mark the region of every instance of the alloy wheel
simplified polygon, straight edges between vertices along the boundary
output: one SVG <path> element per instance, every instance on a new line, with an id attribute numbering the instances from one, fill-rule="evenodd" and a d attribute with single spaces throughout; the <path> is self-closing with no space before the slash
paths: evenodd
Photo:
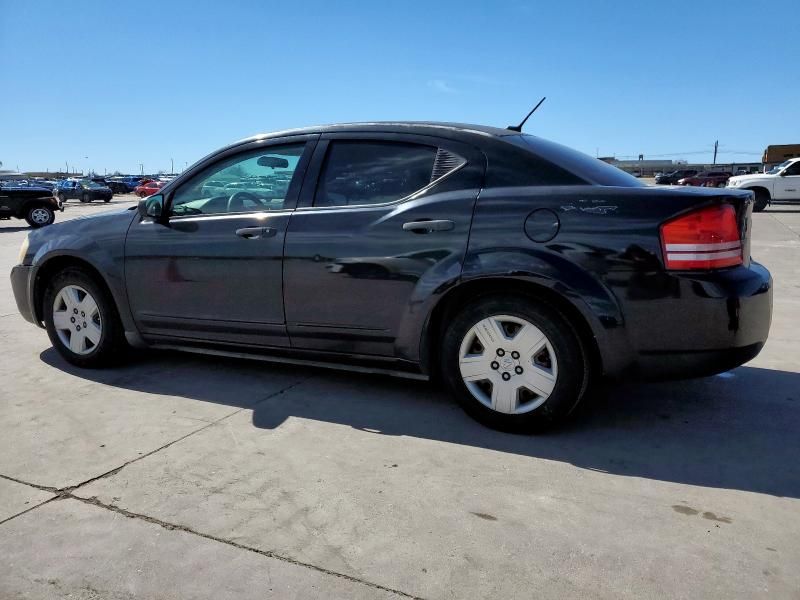
<path id="1" fill-rule="evenodd" d="M 49 223 L 51 218 L 50 213 L 47 209 L 41 208 L 34 208 L 30 213 L 30 217 L 32 221 L 38 225 L 45 225 Z"/>
<path id="2" fill-rule="evenodd" d="M 100 342 L 102 331 L 102 322 L 98 305 L 96 301 L 84 288 L 74 285 L 67 285 L 57 293 L 53 305 L 53 324 L 61 343 L 77 355 L 86 355 L 91 353 Z"/>
<path id="3" fill-rule="evenodd" d="M 540 329 L 525 319 L 508 315 L 498 315 L 483 319 L 470 328 L 462 340 L 459 353 L 459 368 L 464 384 L 474 398 L 492 410 L 507 414 L 521 414 L 534 410 L 543 404 L 553 392 L 558 375 L 556 354 L 550 341 Z"/>

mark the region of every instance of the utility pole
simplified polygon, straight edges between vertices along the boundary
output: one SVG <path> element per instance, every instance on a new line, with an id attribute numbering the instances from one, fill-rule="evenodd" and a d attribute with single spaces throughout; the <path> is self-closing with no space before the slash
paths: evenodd
<path id="1" fill-rule="evenodd" d="M 170 158 L 171 164 L 171 168 L 170 173 L 171 175 L 174 174 L 174 163 L 173 158 Z"/>
<path id="2" fill-rule="evenodd" d="M 718 150 L 718 139 L 716 142 L 715 140 L 714 147 L 713 164 L 716 165 L 716 162 Z"/>

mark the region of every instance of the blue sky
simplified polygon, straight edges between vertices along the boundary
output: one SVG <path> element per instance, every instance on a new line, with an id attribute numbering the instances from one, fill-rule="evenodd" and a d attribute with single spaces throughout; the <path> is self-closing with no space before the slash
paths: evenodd
<path id="1" fill-rule="evenodd" d="M 133 2 L 0 0 L 0 159 L 6 168 L 63 170 L 65 162 L 80 169 L 139 171 L 169 170 L 171 157 L 177 171 L 224 144 L 258 132 L 329 122 L 403 119 L 461 121 L 504 126 L 518 121 L 543 94 L 549 97 L 525 129 L 591 154 L 626 156 L 679 153 L 690 159 L 710 160 L 713 141 L 719 138 L 722 160 L 755 160 L 768 143 L 800 143 L 800 120 L 796 117 L 800 92 L 800 28 L 794 3 L 747 1 L 712 2 L 584 1 L 513 2 L 427 1 L 336 2 L 228 0 L 224 2 L 138 0 Z"/>

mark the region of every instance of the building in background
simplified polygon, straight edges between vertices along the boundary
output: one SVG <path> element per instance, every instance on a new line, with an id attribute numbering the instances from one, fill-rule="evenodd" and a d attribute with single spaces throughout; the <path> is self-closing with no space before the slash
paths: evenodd
<path id="1" fill-rule="evenodd" d="M 790 144 L 786 145 L 770 145 L 765 149 L 762 160 L 765 167 L 770 168 L 783 162 L 791 158 L 800 157 L 800 144 Z"/>

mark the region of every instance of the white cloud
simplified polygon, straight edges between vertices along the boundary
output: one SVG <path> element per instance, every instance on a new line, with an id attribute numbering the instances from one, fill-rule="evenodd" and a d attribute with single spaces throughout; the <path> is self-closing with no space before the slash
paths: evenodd
<path id="1" fill-rule="evenodd" d="M 446 81 L 439 79 L 436 79 L 428 81 L 428 86 L 438 92 L 448 94 L 457 93 L 457 90 L 450 85 Z"/>

